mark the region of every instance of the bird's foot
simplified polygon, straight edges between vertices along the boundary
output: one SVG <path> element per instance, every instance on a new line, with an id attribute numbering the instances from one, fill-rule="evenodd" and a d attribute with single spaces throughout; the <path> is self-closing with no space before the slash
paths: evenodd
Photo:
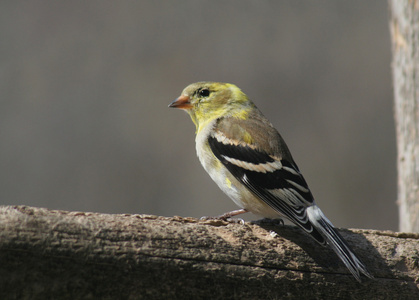
<path id="1" fill-rule="evenodd" d="M 215 217 L 205 216 L 201 217 L 200 220 L 201 221 L 216 220 L 220 220 L 225 221 L 231 223 L 235 223 L 242 224 L 242 226 L 245 222 L 243 219 L 239 218 L 231 218 L 234 216 L 248 212 L 246 209 L 238 209 L 240 210 L 236 210 L 229 212 L 223 214 Z"/>
<path id="2" fill-rule="evenodd" d="M 283 219 L 278 218 L 276 219 L 264 218 L 259 220 L 253 221 L 250 222 L 253 224 L 261 225 L 272 226 L 279 226 L 284 225 L 284 223 Z"/>

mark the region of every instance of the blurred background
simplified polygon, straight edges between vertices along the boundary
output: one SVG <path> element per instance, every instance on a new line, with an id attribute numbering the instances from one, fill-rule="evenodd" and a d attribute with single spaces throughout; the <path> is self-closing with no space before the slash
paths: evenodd
<path id="1" fill-rule="evenodd" d="M 216 215 L 238 208 L 218 188 L 201 167 L 195 153 L 194 125 L 184 112 L 166 107 L 189 83 L 206 80 L 235 83 L 253 100 L 285 138 L 320 207 L 336 226 L 396 230 L 398 222 L 396 199 L 396 146 L 392 106 L 391 58 L 387 1 L 195 1 L 44 1 L 0 1 L 0 205 L 22 204 L 56 209 L 101 212 L 191 216 Z M 258 219 L 250 214 L 246 219 Z"/>

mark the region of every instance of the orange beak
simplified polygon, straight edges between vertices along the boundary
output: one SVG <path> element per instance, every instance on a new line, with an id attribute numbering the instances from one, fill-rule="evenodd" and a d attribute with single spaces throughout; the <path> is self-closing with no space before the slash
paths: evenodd
<path id="1" fill-rule="evenodd" d="M 184 95 L 179 96 L 176 100 L 169 104 L 169 107 L 188 110 L 188 109 L 192 109 L 193 106 L 192 105 L 188 96 Z"/>

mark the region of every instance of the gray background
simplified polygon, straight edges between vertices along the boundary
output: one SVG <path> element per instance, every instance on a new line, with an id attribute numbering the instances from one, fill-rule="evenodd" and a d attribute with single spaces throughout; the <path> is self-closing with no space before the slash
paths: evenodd
<path id="1" fill-rule="evenodd" d="M 392 111 L 391 56 L 386 1 L 248 1 L 0 1 L 0 204 L 23 204 L 58 209 L 118 213 L 137 213 L 190 216 L 216 215 L 236 208 L 233 202 L 221 193 L 201 167 L 195 154 L 194 125 L 185 113 L 166 107 L 190 83 L 203 80 L 232 82 L 242 88 L 280 131 L 287 142 L 319 205 L 336 226 L 397 230 L 395 130 Z"/>

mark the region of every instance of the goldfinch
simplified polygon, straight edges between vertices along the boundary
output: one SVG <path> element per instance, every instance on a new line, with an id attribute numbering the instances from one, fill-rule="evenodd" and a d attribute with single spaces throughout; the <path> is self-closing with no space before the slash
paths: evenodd
<path id="1" fill-rule="evenodd" d="M 250 212 L 263 217 L 272 219 L 285 217 L 298 226 L 322 245 L 331 247 L 356 279 L 360 281 L 361 273 L 368 277 L 373 278 L 364 265 L 357 257 L 343 238 L 315 203 L 313 196 L 305 180 L 294 161 L 286 144 L 279 133 L 249 98 L 236 86 L 232 84 L 215 82 L 197 82 L 186 87 L 178 98 L 168 106 L 186 111 L 196 126 L 196 149 L 199 160 L 207 172 L 223 192 L 229 196 L 241 209 L 220 216 L 226 218 L 246 212 Z"/>

